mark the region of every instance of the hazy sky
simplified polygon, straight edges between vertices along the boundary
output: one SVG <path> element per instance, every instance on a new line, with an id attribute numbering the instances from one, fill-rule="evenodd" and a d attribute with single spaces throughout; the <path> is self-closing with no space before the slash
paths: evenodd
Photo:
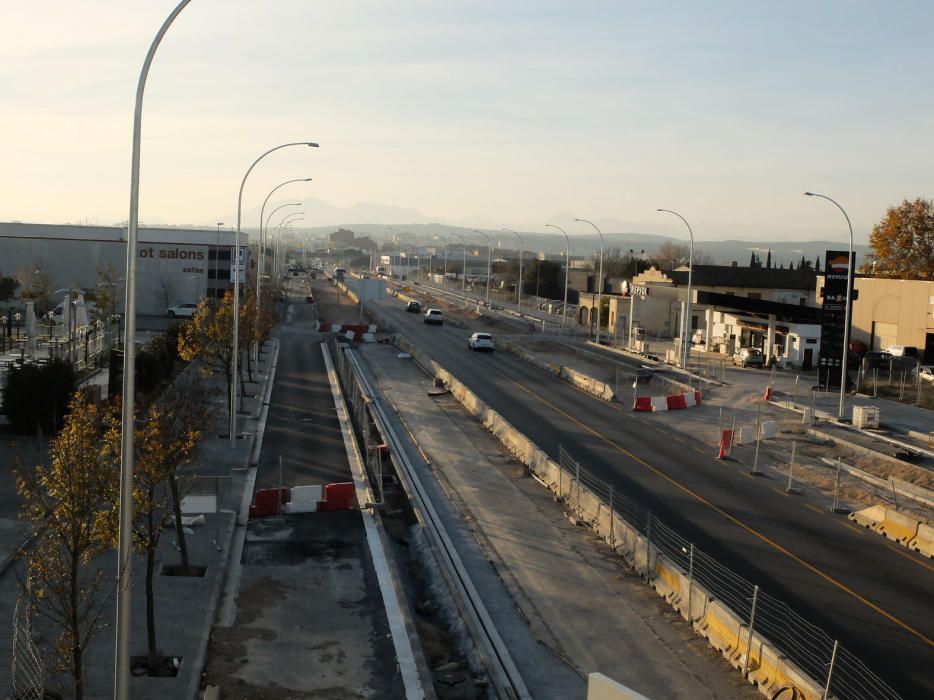
<path id="1" fill-rule="evenodd" d="M 542 224 L 563 213 L 603 222 L 611 229 L 684 236 L 679 222 L 655 213 L 657 206 L 678 210 L 690 220 L 698 238 L 845 238 L 845 221 L 829 203 L 801 196 L 806 188 L 829 194 L 846 206 L 860 239 L 894 202 L 932 194 L 934 155 L 934 2 L 714 1 L 670 2 L 428 1 L 192 0 L 165 37 L 150 74 L 144 107 L 140 220 L 210 226 L 222 216 L 232 225 L 240 179 L 254 158 L 272 146 L 294 140 L 318 140 L 321 149 L 287 149 L 269 157 L 253 171 L 244 194 L 245 207 L 255 208 L 275 184 L 292 177 L 314 177 L 314 183 L 290 186 L 279 202 L 309 194 L 340 208 L 363 202 L 411 208 L 434 220 L 542 230 Z M 112 223 L 127 218 L 133 104 L 139 70 L 150 42 L 175 0 L 4 2 L 0 39 L 0 154 L 0 220 Z M 309 210 L 306 224 L 341 223 L 321 220 Z"/>

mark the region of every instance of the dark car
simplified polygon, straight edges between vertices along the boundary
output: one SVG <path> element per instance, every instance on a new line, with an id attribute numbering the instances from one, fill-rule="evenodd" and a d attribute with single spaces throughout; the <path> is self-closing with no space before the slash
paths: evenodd
<path id="1" fill-rule="evenodd" d="M 870 370 L 877 369 L 886 371 L 890 369 L 893 356 L 891 353 L 883 351 L 867 351 L 863 358 L 863 366 L 865 370 Z"/>
<path id="2" fill-rule="evenodd" d="M 406 310 L 408 312 L 417 313 L 421 313 L 421 306 L 420 301 L 412 300 L 407 303 Z"/>

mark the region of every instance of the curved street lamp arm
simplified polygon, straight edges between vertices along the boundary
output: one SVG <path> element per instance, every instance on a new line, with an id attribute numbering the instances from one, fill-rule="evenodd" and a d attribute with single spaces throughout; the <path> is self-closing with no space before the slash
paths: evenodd
<path id="1" fill-rule="evenodd" d="M 658 208 L 656 212 L 662 212 L 669 213 L 679 218 L 686 226 L 689 232 L 690 242 L 689 263 L 686 311 L 682 320 L 682 341 L 683 345 L 682 354 L 682 367 L 687 370 L 687 365 L 690 342 L 687 337 L 690 332 L 691 317 L 692 295 L 693 254 L 694 240 L 693 232 L 690 225 L 686 219 L 677 212 L 669 209 Z"/>

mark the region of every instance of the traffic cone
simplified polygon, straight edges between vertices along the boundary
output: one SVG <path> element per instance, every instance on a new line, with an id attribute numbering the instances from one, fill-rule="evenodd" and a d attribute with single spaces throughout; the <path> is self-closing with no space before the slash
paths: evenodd
<path id="1" fill-rule="evenodd" d="M 719 452 L 717 458 L 721 460 L 725 459 L 726 455 L 726 447 L 725 442 L 722 438 L 719 443 Z"/>
<path id="2" fill-rule="evenodd" d="M 765 401 L 770 401 L 772 397 L 772 394 L 773 388 L 770 384 L 766 389 L 765 391 L 764 398 Z"/>

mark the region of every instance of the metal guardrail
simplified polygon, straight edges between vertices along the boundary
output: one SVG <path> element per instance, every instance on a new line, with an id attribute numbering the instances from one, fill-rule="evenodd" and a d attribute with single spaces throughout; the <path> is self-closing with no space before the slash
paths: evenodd
<path id="1" fill-rule="evenodd" d="M 374 394 L 350 349 L 338 343 L 332 338 L 330 342 L 331 352 L 336 358 L 337 374 L 348 399 L 347 404 L 355 430 L 362 438 L 364 450 L 368 456 L 380 452 L 377 445 L 386 444 L 394 464 L 408 486 L 407 490 L 435 546 L 466 611 L 473 624 L 469 624 L 479 648 L 483 649 L 491 682 L 498 697 L 514 700 L 530 700 L 531 696 L 478 592 L 475 588 L 444 526 L 407 457 L 378 402 L 373 400 Z M 367 465 L 373 479 L 379 483 L 379 500 L 382 500 L 381 487 L 382 473 L 380 460 L 378 472 L 373 472 L 373 462 L 368 458 Z"/>
<path id="2" fill-rule="evenodd" d="M 577 481 L 568 491 L 570 502 L 575 486 L 585 488 L 604 503 L 612 513 L 617 513 L 659 550 L 708 591 L 712 596 L 725 604 L 760 635 L 768 639 L 803 671 L 825 687 L 824 698 L 838 697 L 842 700 L 900 700 L 900 696 L 885 682 L 831 636 L 793 611 L 790 607 L 732 571 L 679 534 L 630 497 L 617 491 L 613 486 L 590 473 L 561 446 L 559 450 L 559 465 Z M 647 569 L 645 573 L 647 581 L 652 573 Z"/>

